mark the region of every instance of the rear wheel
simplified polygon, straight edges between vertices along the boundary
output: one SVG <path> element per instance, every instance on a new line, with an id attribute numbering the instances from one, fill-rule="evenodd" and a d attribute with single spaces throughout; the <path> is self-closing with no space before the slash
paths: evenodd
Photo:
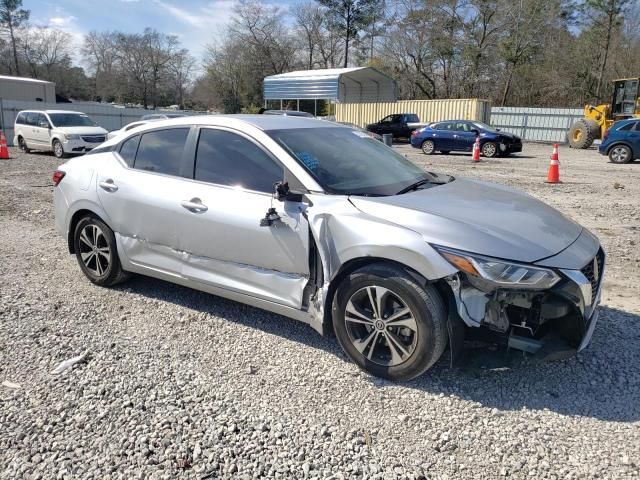
<path id="1" fill-rule="evenodd" d="M 609 151 L 608 155 L 611 162 L 621 164 L 630 162 L 632 158 L 632 153 L 630 148 L 625 145 L 614 145 Z"/>
<path id="2" fill-rule="evenodd" d="M 433 154 L 435 151 L 435 143 L 431 140 L 426 140 L 422 142 L 421 147 L 422 150 L 424 154 L 429 155 Z"/>
<path id="3" fill-rule="evenodd" d="M 394 265 L 380 263 L 367 266 L 355 271 L 343 280 L 334 299 L 332 311 L 334 329 L 339 342 L 345 352 L 360 368 L 374 375 L 392 380 L 407 380 L 417 377 L 427 370 L 440 358 L 447 344 L 446 313 L 442 298 L 433 286 L 420 284 L 403 269 Z"/>
<path id="4" fill-rule="evenodd" d="M 582 149 L 586 149 L 590 147 L 595 139 L 599 137 L 599 132 L 600 128 L 595 121 L 582 118 L 576 121 L 571 127 L 569 132 L 568 139 L 571 148 Z"/>
<path id="5" fill-rule="evenodd" d="M 89 215 L 83 218 L 77 223 L 74 233 L 74 247 L 77 259 L 82 271 L 92 283 L 102 286 L 112 286 L 126 279 L 126 273 L 122 269 L 117 252 L 115 237 L 111 229 L 97 217 Z"/>
<path id="6" fill-rule="evenodd" d="M 29 153 L 30 151 L 30 150 L 27 145 L 26 142 L 23 137 L 19 137 L 18 140 L 19 147 L 21 151 L 25 153 Z"/>

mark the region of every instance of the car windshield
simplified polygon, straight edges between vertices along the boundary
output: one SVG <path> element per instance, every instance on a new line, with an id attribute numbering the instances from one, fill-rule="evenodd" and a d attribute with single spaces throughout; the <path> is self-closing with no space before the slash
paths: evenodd
<path id="1" fill-rule="evenodd" d="M 55 127 L 73 127 L 94 126 L 98 125 L 86 115 L 82 114 L 68 113 L 50 113 L 49 116 L 52 122 Z"/>
<path id="2" fill-rule="evenodd" d="M 487 124 L 480 122 L 474 122 L 474 125 L 478 128 L 482 130 L 493 132 L 497 132 L 499 131 L 495 128 Z"/>
<path id="3" fill-rule="evenodd" d="M 424 171 L 402 156 L 380 142 L 370 137 L 370 134 L 343 127 L 308 128 L 273 130 L 266 132 L 306 168 L 322 187 L 329 193 L 350 195 L 381 196 L 393 195 L 420 181 L 442 183 L 438 176 Z"/>

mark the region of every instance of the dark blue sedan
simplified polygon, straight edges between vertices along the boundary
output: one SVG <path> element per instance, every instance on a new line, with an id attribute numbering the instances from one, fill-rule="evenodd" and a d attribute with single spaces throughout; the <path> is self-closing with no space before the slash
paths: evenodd
<path id="1" fill-rule="evenodd" d="M 602 142 L 599 148 L 599 152 L 604 155 L 608 155 L 611 162 L 616 163 L 627 163 L 635 159 L 640 158 L 640 119 L 630 119 L 614 123 L 605 134 Z"/>
<path id="2" fill-rule="evenodd" d="M 486 157 L 493 157 L 522 151 L 522 142 L 520 138 L 512 134 L 501 131 L 481 122 L 460 120 L 433 123 L 415 131 L 411 138 L 411 143 L 414 148 L 421 148 L 425 154 L 429 155 L 438 151 L 445 154 L 455 151 L 471 152 L 477 135 L 480 139 L 481 154 Z"/>

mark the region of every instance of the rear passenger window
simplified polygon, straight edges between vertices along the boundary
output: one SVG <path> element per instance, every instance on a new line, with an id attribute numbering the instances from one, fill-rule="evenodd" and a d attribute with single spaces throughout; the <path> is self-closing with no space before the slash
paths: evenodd
<path id="1" fill-rule="evenodd" d="M 26 114 L 24 113 L 20 113 L 17 117 L 15 123 L 18 124 L 25 124 L 26 122 Z"/>
<path id="2" fill-rule="evenodd" d="M 141 137 L 134 163 L 134 168 L 159 173 L 171 175 L 179 175 L 181 158 L 189 131 L 189 128 L 176 128 L 155 131 L 144 134 Z"/>
<path id="3" fill-rule="evenodd" d="M 202 129 L 197 148 L 194 178 L 201 181 L 228 186 L 240 186 L 249 190 L 271 193 L 275 182 L 282 181 L 283 177 L 283 168 L 265 152 L 252 142 L 241 136 L 227 131 L 208 129 Z"/>
<path id="4" fill-rule="evenodd" d="M 133 166 L 140 138 L 141 136 L 137 135 L 130 138 L 123 142 L 120 148 L 119 153 L 122 158 L 129 167 Z"/>
<path id="5" fill-rule="evenodd" d="M 634 125 L 634 123 L 630 123 L 625 125 L 620 128 L 619 127 L 619 131 L 630 131 Z"/>

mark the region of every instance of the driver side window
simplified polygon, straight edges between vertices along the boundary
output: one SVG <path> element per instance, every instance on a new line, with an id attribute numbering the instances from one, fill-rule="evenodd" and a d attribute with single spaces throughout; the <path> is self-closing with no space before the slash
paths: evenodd
<path id="1" fill-rule="evenodd" d="M 205 128 L 201 130 L 197 146 L 194 176 L 195 180 L 221 185 L 232 186 L 239 186 L 245 189 L 272 194 L 275 182 L 282 181 L 285 171 L 272 157 L 251 141 L 237 134 L 228 131 Z"/>

